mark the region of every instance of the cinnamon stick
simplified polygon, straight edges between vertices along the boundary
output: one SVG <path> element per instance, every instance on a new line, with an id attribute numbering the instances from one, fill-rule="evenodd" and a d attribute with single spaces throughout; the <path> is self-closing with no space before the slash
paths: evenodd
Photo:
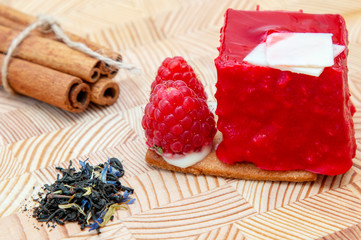
<path id="1" fill-rule="evenodd" d="M 110 79 L 105 78 L 101 78 L 99 81 L 91 85 L 90 101 L 97 104 L 102 105 L 112 105 L 117 99 L 119 95 L 119 88 L 118 84 Z"/>
<path id="2" fill-rule="evenodd" d="M 81 79 L 68 74 L 64 73 L 39 65 L 26 61 L 14 58 L 12 58 L 8 68 L 8 82 L 14 91 L 20 94 L 28 96 L 71 112 L 81 112 L 85 110 L 89 103 L 90 99 L 90 89 L 88 84 L 83 83 Z M 0 65 L 2 65 L 6 55 L 0 54 Z M 0 85 L 2 84 L 0 79 Z"/>
<path id="3" fill-rule="evenodd" d="M 17 30 L 23 30 L 24 28 L 24 26 L 18 23 L 14 22 L 11 20 L 5 17 L 1 16 L 0 17 L 0 25 L 10 28 Z"/>
<path id="4" fill-rule="evenodd" d="M 14 22 L 18 23 L 22 25 L 28 25 L 35 21 L 36 19 L 35 17 L 25 14 L 10 7 L 2 4 L 0 4 L 0 16 L 2 16 Z"/>
<path id="5" fill-rule="evenodd" d="M 101 68 L 100 66 L 101 72 L 101 73 L 107 77 L 109 79 L 113 79 L 116 75 L 118 73 L 118 69 L 117 69 L 114 67 L 107 66 L 105 63 L 101 63 Z M 102 72 L 102 65 L 106 65 L 107 69 L 106 71 L 103 70 Z"/>
<path id="6" fill-rule="evenodd" d="M 19 46 L 14 54 L 14 57 L 18 57 L 25 60 L 48 67 L 53 69 L 79 77 L 91 83 L 96 82 L 100 76 L 100 61 L 85 54 L 70 48 L 64 44 L 59 42 L 37 36 L 27 36 Z M 6 53 L 11 43 L 18 35 L 20 32 L 6 27 L 0 26 L 0 52 Z"/>
<path id="7" fill-rule="evenodd" d="M 17 30 L 18 24 L 22 25 L 24 30 L 24 28 L 37 20 L 36 17 L 31 16 L 19 11 L 5 5 L 0 4 L 0 16 L 1 16 L 7 19 L 12 23 L 7 22 L 8 26 Z M 76 35 L 66 31 L 67 36 L 73 41 L 79 42 L 83 43 L 91 49 L 103 55 L 111 58 L 117 61 L 122 61 L 122 56 L 118 53 L 97 43 L 95 43 L 89 40 Z M 101 73 L 109 77 L 114 76 L 118 70 L 109 66 L 108 67 L 105 63 L 101 63 Z M 34 33 L 42 36 L 43 37 L 54 39 L 53 33 L 44 33 L 40 31 L 35 31 Z M 0 25 L 7 26 L 2 23 L 0 18 Z M 111 73 L 109 76 L 107 73 Z M 12 26 L 17 26 L 15 27 L 11 27 Z"/>

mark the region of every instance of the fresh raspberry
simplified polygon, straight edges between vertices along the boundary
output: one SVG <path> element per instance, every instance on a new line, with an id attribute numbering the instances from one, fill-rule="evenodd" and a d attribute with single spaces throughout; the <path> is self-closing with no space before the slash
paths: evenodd
<path id="1" fill-rule="evenodd" d="M 171 80 L 175 81 L 177 80 L 181 80 L 185 82 L 189 88 L 191 88 L 196 94 L 199 97 L 206 100 L 207 96 L 205 92 L 202 84 L 197 78 L 191 66 L 180 56 L 177 56 L 172 58 L 167 58 L 163 61 L 161 66 L 159 67 L 157 75 L 155 81 L 151 84 L 152 93 L 156 85 L 164 81 Z"/>
<path id="2" fill-rule="evenodd" d="M 184 154 L 201 150 L 203 146 L 210 145 L 216 132 L 214 116 L 210 111 L 205 100 L 197 96 L 194 91 L 189 88 L 183 81 L 166 81 L 155 86 L 149 102 L 145 108 L 145 114 L 142 120 L 142 125 L 144 129 L 147 140 L 147 145 L 161 154 Z"/>

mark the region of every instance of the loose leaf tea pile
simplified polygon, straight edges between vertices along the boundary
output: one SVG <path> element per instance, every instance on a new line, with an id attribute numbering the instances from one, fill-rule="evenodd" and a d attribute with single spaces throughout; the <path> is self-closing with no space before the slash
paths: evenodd
<path id="1" fill-rule="evenodd" d="M 133 189 L 122 185 L 118 179 L 124 175 L 124 170 L 120 161 L 116 158 L 112 158 L 107 161 L 94 167 L 85 161 L 79 161 L 81 166 L 80 171 L 76 171 L 71 161 L 67 169 L 59 167 L 55 168 L 62 173 L 62 177 L 58 174 L 57 179 L 52 185 L 44 184 L 45 196 L 38 200 L 39 206 L 34 208 L 33 216 L 40 222 L 50 222 L 62 225 L 66 222 L 78 222 L 81 226 L 82 231 L 86 227 L 90 227 L 89 231 L 94 229 L 100 232 L 99 228 L 106 225 L 112 219 L 115 211 L 122 208 L 126 208 L 125 204 L 131 204 L 136 200 L 128 196 L 133 193 Z"/>

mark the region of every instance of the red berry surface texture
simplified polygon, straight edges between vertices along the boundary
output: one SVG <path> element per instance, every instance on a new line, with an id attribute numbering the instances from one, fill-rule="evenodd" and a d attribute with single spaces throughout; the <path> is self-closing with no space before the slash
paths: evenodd
<path id="1" fill-rule="evenodd" d="M 206 102 L 203 98 L 198 97 L 194 91 L 188 87 L 185 82 L 179 80 L 175 81 L 165 81 L 155 86 L 150 97 L 150 101 L 145 108 L 145 114 L 142 120 L 142 125 L 145 130 L 146 137 L 148 146 L 156 151 L 160 154 L 167 156 L 171 156 L 175 154 L 185 154 L 200 151 L 203 146 L 208 146 L 212 144 L 213 138 L 216 132 L 214 116 L 210 111 Z"/>
<path id="2" fill-rule="evenodd" d="M 178 56 L 171 58 L 168 57 L 164 60 L 158 70 L 157 75 L 155 80 L 151 86 L 153 92 L 156 85 L 165 81 L 171 80 L 173 81 L 180 80 L 186 83 L 188 87 L 192 89 L 196 94 L 199 97 L 206 100 L 207 96 L 205 92 L 202 83 L 198 79 L 191 66 L 185 61 L 183 57 Z"/>

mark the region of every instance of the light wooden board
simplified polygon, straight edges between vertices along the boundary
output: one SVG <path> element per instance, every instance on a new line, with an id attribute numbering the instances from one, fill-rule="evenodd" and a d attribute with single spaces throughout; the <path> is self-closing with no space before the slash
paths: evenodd
<path id="1" fill-rule="evenodd" d="M 276 0 L 197 0 L 68 0 L 0 0 L 0 2 L 34 15 L 45 13 L 56 17 L 64 28 L 108 46 L 122 53 L 125 61 L 139 66 L 144 70 L 141 75 L 121 72 L 116 78 L 121 90 L 119 100 L 112 106 L 103 108 L 93 105 L 84 113 L 72 114 L 28 98 L 19 96 L 10 96 L 0 89 L 0 239 L 247 239 L 361 239 L 361 149 L 358 148 L 353 168 L 346 174 L 333 177 L 320 176 L 314 183 L 295 183 L 235 180 L 209 176 L 197 176 L 160 170 L 149 166 L 143 161 L 146 148 L 140 121 L 157 68 L 165 57 L 179 55 L 185 57 L 192 65 L 205 86 L 211 101 L 214 100 L 216 73 L 213 60 L 217 55 L 216 49 L 219 44 L 219 30 L 223 22 L 223 14 L 227 8 L 255 10 L 258 3 L 263 10 L 303 10 L 310 13 L 340 13 L 345 17 L 349 31 L 350 46 L 349 65 L 349 81 L 353 99 L 358 111 L 354 117 L 357 141 L 360 146 L 361 127 L 361 0 L 294 0 L 290 1 Z M 91 163 L 95 164 L 105 161 L 109 155 L 123 159 L 126 170 L 123 180 L 125 184 L 135 188 L 136 202 L 125 211 L 118 211 L 113 222 L 104 227 L 101 234 L 80 230 L 77 224 L 68 224 L 64 227 L 59 226 L 52 230 L 45 227 L 33 228 L 40 225 L 19 210 L 34 191 L 33 186 L 39 187 L 54 180 L 57 173 L 55 169 L 57 165 L 67 166 L 70 160 L 90 158 Z"/>

